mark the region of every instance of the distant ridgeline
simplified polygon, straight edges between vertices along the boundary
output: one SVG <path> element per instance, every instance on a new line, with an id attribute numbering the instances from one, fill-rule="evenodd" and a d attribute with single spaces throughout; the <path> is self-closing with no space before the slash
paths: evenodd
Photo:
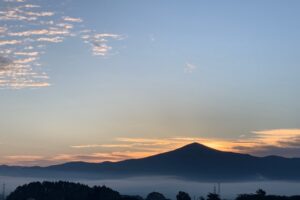
<path id="1" fill-rule="evenodd" d="M 115 162 L 89 163 L 83 162 L 72 162 L 44 167 L 39 167 L 35 166 L 31 167 L 13 166 L 0 165 L 0 175 L 4 176 L 19 177 L 36 177 L 45 179 L 50 178 L 62 179 L 66 180 L 73 179 L 121 179 L 131 177 L 161 176 L 174 177 L 187 180 L 195 180 L 203 182 L 233 182 L 263 180 L 300 181 L 300 158 L 287 158 L 275 156 L 257 157 L 246 154 L 220 151 L 203 145 L 198 143 L 193 143 L 183 147 L 167 152 L 139 159 L 132 159 Z"/>
<path id="2" fill-rule="evenodd" d="M 105 186 L 97 186 L 91 187 L 79 183 L 75 183 L 59 181 L 60 182 L 34 182 L 17 187 L 16 190 L 7 196 L 6 200 L 145 200 L 139 196 L 134 196 L 122 195 L 118 192 L 111 189 Z M 266 195 L 266 192 L 260 189 L 254 194 L 241 194 L 236 197 L 236 200 L 300 200 L 300 196 L 289 196 L 291 197 L 284 196 Z M 147 195 L 146 200 L 169 200 L 164 195 L 157 192 L 153 192 Z M 221 200 L 218 194 L 213 193 L 209 193 L 206 198 L 202 197 L 198 197 L 197 200 Z M 177 200 L 192 200 L 188 193 L 179 191 L 176 197 Z"/>

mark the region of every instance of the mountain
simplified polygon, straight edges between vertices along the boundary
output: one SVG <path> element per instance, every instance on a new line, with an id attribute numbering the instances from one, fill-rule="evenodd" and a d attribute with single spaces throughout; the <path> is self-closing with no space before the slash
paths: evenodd
<path id="1" fill-rule="evenodd" d="M 72 162 L 59 165 L 54 165 L 46 167 L 22 167 L 0 166 L 0 175 L 16 176 L 53 177 L 65 177 L 78 178 L 82 177 L 89 178 L 118 178 L 142 176 L 171 176 L 190 180 L 213 181 L 230 181 L 253 180 L 300 180 L 300 158 L 286 158 L 277 156 L 257 157 L 251 155 L 220 151 L 213 149 L 197 143 L 193 143 L 169 152 L 139 159 L 133 159 L 117 162 L 90 163 L 82 162 Z"/>

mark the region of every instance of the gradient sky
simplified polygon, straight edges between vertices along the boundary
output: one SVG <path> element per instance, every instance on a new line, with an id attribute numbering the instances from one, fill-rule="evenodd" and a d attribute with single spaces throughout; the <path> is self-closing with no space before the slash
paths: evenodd
<path id="1" fill-rule="evenodd" d="M 292 157 L 300 157 L 300 45 L 300 2 L 295 0 L 245 0 L 210 1 L 132 0 L 0 0 L 0 163 L 27 165 L 45 165 L 74 160 L 82 160 L 96 162 L 140 157 L 169 150 L 194 141 L 201 142 L 215 148 L 259 155 L 277 154 Z"/>

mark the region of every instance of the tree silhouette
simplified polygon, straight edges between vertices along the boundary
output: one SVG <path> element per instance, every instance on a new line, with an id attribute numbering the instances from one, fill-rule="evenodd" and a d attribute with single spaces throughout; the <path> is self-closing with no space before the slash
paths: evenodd
<path id="1" fill-rule="evenodd" d="M 86 185 L 75 183 L 64 182 L 60 181 L 61 182 L 45 182 L 41 183 L 39 182 L 35 182 L 21 186 L 20 186 L 13 192 L 7 197 L 7 200 L 25 200 L 29 199 L 42 200 L 121 200 L 121 195 L 117 192 L 111 189 L 104 186 L 100 187 L 101 186 L 96 186 L 92 188 Z"/>
<path id="2" fill-rule="evenodd" d="M 163 194 L 156 192 L 152 192 L 148 194 L 146 198 L 146 200 L 167 200 Z"/>
<path id="3" fill-rule="evenodd" d="M 263 189 L 258 189 L 256 192 L 257 195 L 262 197 L 266 196 L 266 191 L 262 190 Z"/>
<path id="4" fill-rule="evenodd" d="M 220 200 L 220 198 L 218 194 L 214 193 L 209 193 L 207 196 L 207 200 Z"/>
<path id="5" fill-rule="evenodd" d="M 271 195 L 267 195 L 265 191 L 261 189 L 258 189 L 255 194 L 241 194 L 237 196 L 236 200 L 300 200 L 300 196 L 285 196 Z"/>
<path id="6" fill-rule="evenodd" d="M 191 200 L 191 198 L 188 193 L 181 191 L 180 190 L 176 197 L 177 200 Z"/>

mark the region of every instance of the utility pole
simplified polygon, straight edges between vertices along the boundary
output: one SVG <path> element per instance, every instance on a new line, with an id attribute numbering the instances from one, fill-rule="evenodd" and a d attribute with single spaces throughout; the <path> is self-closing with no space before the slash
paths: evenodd
<path id="1" fill-rule="evenodd" d="M 213 194 L 216 194 L 216 184 L 214 184 L 213 187 Z"/>
<path id="2" fill-rule="evenodd" d="M 2 196 L 3 200 L 5 200 L 5 196 L 6 198 L 5 193 L 5 188 L 6 190 L 5 186 L 6 188 L 5 183 L 3 183 L 3 187 L 2 190 L 3 188 L 2 192 Z"/>
<path id="3" fill-rule="evenodd" d="M 222 183 L 218 182 L 218 194 L 220 198 L 221 192 L 221 184 Z"/>

